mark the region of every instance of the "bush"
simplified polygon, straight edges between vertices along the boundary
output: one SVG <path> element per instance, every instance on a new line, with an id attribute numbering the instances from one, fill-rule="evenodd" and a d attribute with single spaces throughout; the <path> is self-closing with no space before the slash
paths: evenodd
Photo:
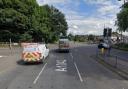
<path id="1" fill-rule="evenodd" d="M 116 44 L 112 47 L 119 49 L 128 51 L 128 44 L 122 43 L 118 43 L 120 44 Z"/>

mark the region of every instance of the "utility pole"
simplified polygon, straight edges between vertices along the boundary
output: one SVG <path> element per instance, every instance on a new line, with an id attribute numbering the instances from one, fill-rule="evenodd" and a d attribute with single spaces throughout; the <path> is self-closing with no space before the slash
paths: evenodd
<path id="1" fill-rule="evenodd" d="M 10 37 L 9 42 L 9 48 L 12 49 L 12 42 Z"/>

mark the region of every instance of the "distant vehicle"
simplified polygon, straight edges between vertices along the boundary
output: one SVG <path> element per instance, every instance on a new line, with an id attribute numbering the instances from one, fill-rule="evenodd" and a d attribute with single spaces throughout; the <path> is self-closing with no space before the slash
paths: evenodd
<path id="1" fill-rule="evenodd" d="M 49 53 L 49 49 L 47 48 L 45 44 L 33 43 L 22 43 L 23 50 L 22 54 L 22 58 L 24 62 L 43 62 L 43 60 L 47 57 Z"/>
<path id="2" fill-rule="evenodd" d="M 69 48 L 70 50 L 69 46 L 70 47 L 69 45 L 69 41 L 68 37 L 60 37 L 59 42 L 59 51 L 65 51 L 69 52 Z"/>
<path id="3" fill-rule="evenodd" d="M 98 43 L 98 48 L 101 49 L 102 48 L 109 49 L 110 47 L 109 42 L 108 44 L 108 40 L 101 40 L 99 44 Z"/>

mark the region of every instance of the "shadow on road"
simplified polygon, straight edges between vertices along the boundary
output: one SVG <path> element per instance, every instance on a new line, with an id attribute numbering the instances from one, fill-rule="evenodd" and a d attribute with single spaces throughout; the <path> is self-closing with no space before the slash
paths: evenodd
<path id="1" fill-rule="evenodd" d="M 18 60 L 17 63 L 19 65 L 27 66 L 38 65 L 45 64 L 42 62 L 30 62 L 32 63 L 25 62 L 22 60 Z"/>
<path id="2" fill-rule="evenodd" d="M 67 50 L 63 50 L 56 49 L 52 50 L 51 51 L 51 52 L 60 53 L 69 53 L 71 51 Z"/>

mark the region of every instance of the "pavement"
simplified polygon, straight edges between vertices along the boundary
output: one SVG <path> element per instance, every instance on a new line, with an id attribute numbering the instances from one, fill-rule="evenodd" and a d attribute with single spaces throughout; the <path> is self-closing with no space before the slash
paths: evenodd
<path id="1" fill-rule="evenodd" d="M 11 51 L 7 49 L 0 49 L 0 55 L 5 57 L 0 58 L 0 89 L 128 89 L 128 81 L 123 79 L 115 73 L 111 71 L 93 59 L 93 58 L 90 56 L 95 54 L 97 49 L 96 45 L 80 44 L 75 43 L 71 45 L 71 49 L 69 53 L 63 52 L 59 53 L 57 50 L 57 44 L 52 45 L 48 45 L 50 46 L 50 52 L 49 57 L 45 60 L 43 64 L 23 64 L 20 60 L 20 55 L 22 51 L 22 49 L 18 48 Z"/>

